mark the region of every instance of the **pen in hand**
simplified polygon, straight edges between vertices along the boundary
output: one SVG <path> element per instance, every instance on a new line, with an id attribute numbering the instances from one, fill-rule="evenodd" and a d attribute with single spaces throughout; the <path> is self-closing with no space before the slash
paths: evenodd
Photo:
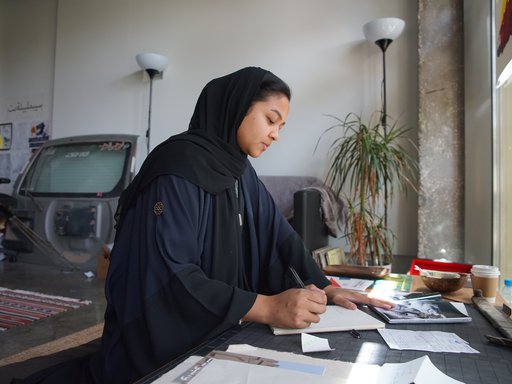
<path id="1" fill-rule="evenodd" d="M 289 269 L 292 274 L 293 277 L 297 283 L 300 287 L 301 288 L 305 288 L 305 284 L 304 283 L 296 271 L 292 266 L 289 266 Z"/>

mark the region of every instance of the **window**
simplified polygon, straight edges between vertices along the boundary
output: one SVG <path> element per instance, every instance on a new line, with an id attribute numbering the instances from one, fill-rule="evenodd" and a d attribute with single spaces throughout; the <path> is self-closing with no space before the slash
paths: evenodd
<path id="1" fill-rule="evenodd" d="M 499 207 L 499 216 L 497 232 L 499 237 L 498 246 L 499 266 L 502 278 L 512 278 L 512 112 L 510 108 L 512 104 L 512 81 L 509 81 L 498 89 L 498 105 L 499 137 L 497 141 L 498 149 L 497 147 L 498 187 L 497 196 Z"/>
<path id="2" fill-rule="evenodd" d="M 495 244 L 496 264 L 500 269 L 502 279 L 512 279 L 512 152 L 512 112 L 509 108 L 512 104 L 512 42 L 510 34 L 510 26 L 512 22 L 512 2 L 508 0 L 498 0 L 494 3 L 495 43 L 496 47 L 495 72 L 497 78 L 496 101 L 496 122 L 494 146 L 495 152 L 494 158 L 495 194 L 495 204 L 494 212 L 496 216 L 494 234 L 496 239 Z"/>
<path id="3" fill-rule="evenodd" d="M 90 197 L 90 196 L 103 197 L 117 196 L 124 188 L 124 178 L 125 170 L 129 165 L 131 143 L 122 141 L 117 142 L 107 141 L 99 142 L 73 143 L 50 146 L 42 149 L 32 163 L 28 172 L 22 181 L 19 194 L 29 194 L 33 196 L 60 196 L 64 195 Z"/>

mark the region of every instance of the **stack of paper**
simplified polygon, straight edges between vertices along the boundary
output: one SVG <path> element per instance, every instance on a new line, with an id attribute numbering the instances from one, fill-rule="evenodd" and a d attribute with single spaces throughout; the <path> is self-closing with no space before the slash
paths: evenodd
<path id="1" fill-rule="evenodd" d="M 460 382 L 451 378 L 438 370 L 426 356 L 404 363 L 377 365 L 360 364 L 313 358 L 294 354 L 257 348 L 247 345 L 236 345 L 230 347 L 227 352 L 222 352 L 219 357 L 207 359 L 197 356 L 192 356 L 175 368 L 157 379 L 154 384 L 176 383 L 209 384 L 223 384 L 227 383 L 254 384 L 268 383 L 319 384 L 369 383 L 382 384 L 390 383 L 401 384 L 415 383 L 420 384 L 454 384 Z"/>

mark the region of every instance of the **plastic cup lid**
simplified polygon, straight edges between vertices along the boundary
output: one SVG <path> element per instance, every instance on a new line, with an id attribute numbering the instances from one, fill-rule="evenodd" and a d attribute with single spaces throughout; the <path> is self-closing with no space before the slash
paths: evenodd
<path id="1" fill-rule="evenodd" d="M 483 265 L 474 265 L 471 269 L 471 273 L 477 276 L 488 277 L 490 277 L 499 276 L 500 274 L 499 268 L 495 266 Z"/>

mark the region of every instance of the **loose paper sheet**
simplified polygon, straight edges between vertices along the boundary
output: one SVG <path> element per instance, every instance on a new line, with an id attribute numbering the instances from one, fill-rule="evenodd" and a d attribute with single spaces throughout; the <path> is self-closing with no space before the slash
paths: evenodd
<path id="1" fill-rule="evenodd" d="M 303 354 L 304 353 L 327 351 L 334 350 L 330 347 L 328 339 L 323 338 L 315 336 L 305 333 L 301 333 L 301 341 Z"/>
<path id="2" fill-rule="evenodd" d="M 377 329 L 380 334 L 391 349 L 406 350 L 415 350 L 435 352 L 468 353 L 478 353 L 480 352 L 470 347 L 468 343 L 457 335 L 453 333 L 438 331 L 416 331 L 392 329 Z"/>
<path id="3" fill-rule="evenodd" d="M 392 363 L 384 364 L 381 370 L 381 375 L 379 383 L 403 383 L 426 384 L 450 384 L 463 383 L 445 375 L 444 373 L 437 369 L 427 356 L 422 357 L 405 363 Z"/>
<path id="4" fill-rule="evenodd" d="M 326 276 L 331 282 L 332 284 L 333 280 L 336 284 L 345 289 L 363 292 L 375 282 L 372 280 L 360 279 L 354 278 L 347 278 L 335 276 Z"/>

